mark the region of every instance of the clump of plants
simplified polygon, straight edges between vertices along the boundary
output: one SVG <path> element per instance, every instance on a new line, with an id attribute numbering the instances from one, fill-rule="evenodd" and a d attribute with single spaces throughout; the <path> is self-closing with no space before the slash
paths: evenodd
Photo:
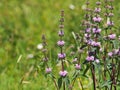
<path id="1" fill-rule="evenodd" d="M 64 33 L 64 10 L 61 10 L 61 14 L 59 29 L 58 33 L 59 39 L 57 43 L 57 46 L 59 50 L 58 54 L 55 55 L 57 56 L 56 60 L 59 64 L 58 74 L 52 72 L 53 69 L 57 69 L 50 66 L 49 65 L 50 61 L 49 52 L 47 48 L 47 44 L 46 39 L 44 34 L 42 37 L 42 43 L 43 47 L 42 51 L 43 55 L 41 62 L 43 62 L 45 70 L 45 74 L 48 78 L 48 76 L 52 79 L 54 84 L 56 88 L 56 90 L 61 90 L 61 88 L 63 88 L 62 90 L 76 90 L 74 86 L 75 86 L 75 82 L 77 82 L 78 81 L 81 87 L 79 88 L 82 90 L 86 90 L 86 88 L 83 82 L 85 82 L 79 78 L 84 77 L 88 82 L 92 82 L 93 88 L 90 90 L 118 90 L 120 83 L 120 38 L 119 33 L 114 32 L 118 30 L 119 30 L 116 25 L 115 25 L 113 20 L 114 16 L 113 10 L 114 10 L 113 4 L 113 0 L 102 0 L 104 1 L 99 0 L 96 2 L 96 6 L 94 8 L 90 8 L 90 0 L 87 0 L 86 2 L 85 15 L 80 27 L 81 30 L 77 32 L 72 32 L 73 37 L 75 41 L 75 43 L 70 43 L 73 45 L 69 47 L 71 50 L 70 55 L 66 55 L 65 43 L 68 43 L 66 42 L 65 42 L 63 37 L 67 37 L 67 34 Z M 59 76 L 54 76 L 57 75 Z"/>

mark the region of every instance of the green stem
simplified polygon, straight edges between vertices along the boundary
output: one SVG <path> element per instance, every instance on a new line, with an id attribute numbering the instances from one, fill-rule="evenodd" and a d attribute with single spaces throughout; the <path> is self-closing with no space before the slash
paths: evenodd
<path id="1" fill-rule="evenodd" d="M 65 82 L 63 82 L 63 90 L 65 90 Z"/>
<path id="2" fill-rule="evenodd" d="M 92 65 L 91 69 L 93 82 L 93 87 L 94 89 L 92 90 L 96 90 L 96 79 L 95 74 L 94 65 Z"/>
<path id="3" fill-rule="evenodd" d="M 79 82 L 82 88 L 82 90 L 84 90 L 83 85 L 79 77 Z"/>

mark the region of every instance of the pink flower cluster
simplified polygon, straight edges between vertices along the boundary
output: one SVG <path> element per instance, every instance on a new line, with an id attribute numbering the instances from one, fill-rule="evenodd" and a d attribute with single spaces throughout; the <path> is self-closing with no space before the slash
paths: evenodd
<path id="1" fill-rule="evenodd" d="M 59 59 L 64 59 L 66 56 L 66 54 L 64 53 L 59 53 L 58 56 Z"/>
<path id="2" fill-rule="evenodd" d="M 68 73 L 68 72 L 64 70 L 65 71 L 60 71 L 59 74 L 60 76 L 65 77 Z"/>
<path id="3" fill-rule="evenodd" d="M 64 36 L 64 31 L 62 30 L 61 29 L 58 33 L 59 36 Z"/>
<path id="4" fill-rule="evenodd" d="M 50 68 L 46 68 L 46 73 L 48 74 L 52 72 L 52 69 Z"/>
<path id="5" fill-rule="evenodd" d="M 81 68 L 80 64 L 75 64 L 75 68 L 78 70 L 82 69 Z"/>
<path id="6" fill-rule="evenodd" d="M 107 25 L 109 26 L 113 26 L 114 24 L 114 22 L 112 21 L 107 21 Z"/>
<path id="7" fill-rule="evenodd" d="M 91 31 L 91 28 L 87 28 L 86 31 L 88 33 L 92 32 Z"/>
<path id="8" fill-rule="evenodd" d="M 114 40 L 116 38 L 116 34 L 111 34 L 109 36 L 108 34 L 108 38 L 111 40 Z"/>
<path id="9" fill-rule="evenodd" d="M 94 12 L 96 13 L 100 13 L 101 12 L 101 8 L 97 7 L 98 8 L 95 8 Z"/>
<path id="10" fill-rule="evenodd" d="M 87 43 L 88 44 L 95 47 L 100 47 L 101 46 L 100 42 L 96 42 L 92 40 L 88 40 Z"/>
<path id="11" fill-rule="evenodd" d="M 96 34 L 101 32 L 101 29 L 99 28 L 94 28 L 92 29 L 93 33 L 95 33 Z"/>
<path id="12" fill-rule="evenodd" d="M 91 36 L 91 34 L 87 33 L 86 33 L 83 35 L 87 38 L 90 38 Z"/>
<path id="13" fill-rule="evenodd" d="M 63 45 L 64 47 L 65 42 L 62 40 L 61 40 L 57 42 L 57 45 L 62 47 Z"/>
<path id="14" fill-rule="evenodd" d="M 75 63 L 77 63 L 78 59 L 77 61 L 77 58 L 74 58 L 72 62 Z"/>
<path id="15" fill-rule="evenodd" d="M 95 57 L 94 59 L 94 56 L 87 56 L 86 60 L 89 61 L 94 61 Z"/>
<path id="16" fill-rule="evenodd" d="M 109 52 L 108 51 L 108 56 L 111 57 L 115 56 L 116 55 L 120 56 L 120 49 L 114 49 L 113 51 Z"/>
<path id="17" fill-rule="evenodd" d="M 102 20 L 102 18 L 100 17 L 93 17 L 93 21 L 96 22 L 101 22 Z"/>

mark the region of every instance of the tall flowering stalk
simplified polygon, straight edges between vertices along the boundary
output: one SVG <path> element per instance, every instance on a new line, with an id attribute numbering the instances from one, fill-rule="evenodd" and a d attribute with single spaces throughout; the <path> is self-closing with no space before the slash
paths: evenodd
<path id="1" fill-rule="evenodd" d="M 87 6 L 87 10 L 86 8 L 87 11 L 89 10 L 90 13 L 89 14 L 87 13 L 87 16 L 89 17 L 86 17 L 87 23 L 85 26 L 86 26 L 85 35 L 85 40 L 88 47 L 88 51 L 86 52 L 88 52 L 88 56 L 86 58 L 87 63 L 88 61 L 88 65 L 87 68 L 88 66 L 91 70 L 93 83 L 93 89 L 96 90 L 96 80 L 95 71 L 95 67 L 93 63 L 97 61 L 99 61 L 96 56 L 96 48 L 97 50 L 100 46 L 100 42 L 97 42 L 97 38 L 100 32 L 100 30 L 97 25 L 96 23 L 100 23 L 101 21 L 100 15 L 99 17 L 98 14 L 100 12 L 100 8 L 99 7 L 95 8 L 95 11 L 94 12 L 96 13 L 94 17 L 93 16 L 93 11 L 92 10 L 88 8 L 89 2 L 88 4 L 89 0 L 87 0 L 87 4 L 86 2 Z"/>
<path id="2" fill-rule="evenodd" d="M 92 49 L 91 55 L 92 54 L 94 58 L 94 63 L 95 61 L 98 65 L 99 61 L 99 51 L 101 47 L 100 37 L 101 35 L 101 30 L 100 26 L 102 19 L 100 15 L 101 9 L 100 4 L 101 6 L 101 4 L 100 0 L 99 0 L 96 2 L 96 6 L 94 10 L 94 15 L 92 19 L 93 20 L 92 31 L 93 35 L 92 33 L 93 37 L 92 35 L 93 42 L 92 40 L 90 44 L 92 46 L 91 50 Z M 97 80 L 95 68 L 96 70 L 97 66 L 93 64 L 92 63 L 92 68 L 91 69 L 93 80 L 94 90 L 96 90 L 97 83 L 96 79 Z"/>
<path id="3" fill-rule="evenodd" d="M 116 38 L 116 34 L 112 33 L 113 29 L 112 31 L 114 24 L 112 19 L 113 13 L 113 9 L 114 9 L 112 4 L 113 0 L 110 0 L 109 3 L 108 7 L 109 11 L 108 16 L 109 17 L 107 21 L 107 24 L 110 30 L 110 33 L 107 37 L 111 44 L 112 49 L 114 49 L 115 48 L 113 40 L 114 41 Z M 115 50 L 113 50 L 113 51 L 108 53 L 108 55 L 112 58 L 109 60 L 113 60 L 111 62 L 111 70 L 112 68 L 110 75 L 112 84 L 111 82 L 111 85 L 110 90 L 112 90 L 113 86 L 114 88 L 114 90 L 116 90 L 116 68 L 117 64 L 116 66 L 117 62 L 116 64 L 116 59 L 114 59 L 113 55 L 117 53 L 115 52 L 119 52 Z M 111 52 L 111 56 L 110 54 Z"/>
<path id="4" fill-rule="evenodd" d="M 66 77 L 68 72 L 66 71 L 64 66 L 64 62 L 66 55 L 63 51 L 63 47 L 65 43 L 63 39 L 64 33 L 64 24 L 63 26 L 64 18 L 64 12 L 62 9 L 61 14 L 60 23 L 59 27 L 60 29 L 58 33 L 58 34 L 60 38 L 58 42 L 57 41 L 57 45 L 58 45 L 60 49 L 60 53 L 58 53 L 58 58 L 61 62 L 62 68 L 61 66 L 61 71 L 59 73 L 61 77 L 60 77 L 59 81 L 63 78 L 65 78 Z M 65 90 L 66 86 L 65 85 L 65 81 L 63 81 L 63 88 L 63 90 Z M 62 82 L 58 82 L 58 83 L 59 86 L 60 84 L 59 83 L 62 83 Z"/>
<path id="5" fill-rule="evenodd" d="M 49 66 L 48 63 L 47 63 L 49 59 L 48 60 L 47 49 L 47 45 L 45 35 L 42 35 L 42 43 L 43 47 L 42 51 L 44 56 L 43 59 L 44 64 L 45 62 L 46 71 L 47 75 L 49 72 L 50 74 L 52 70 Z"/>
<path id="6" fill-rule="evenodd" d="M 52 69 L 48 64 L 49 58 L 48 57 L 48 53 L 46 40 L 45 35 L 42 35 L 42 43 L 43 47 L 42 52 L 44 56 L 43 58 L 43 62 L 45 66 L 45 69 L 46 75 L 49 75 L 53 81 L 55 86 L 57 90 L 59 90 L 59 89 L 56 82 L 55 78 L 52 74 Z"/>

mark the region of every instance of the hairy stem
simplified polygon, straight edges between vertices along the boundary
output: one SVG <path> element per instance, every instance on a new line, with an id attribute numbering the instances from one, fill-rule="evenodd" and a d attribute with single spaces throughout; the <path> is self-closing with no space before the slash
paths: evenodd
<path id="1" fill-rule="evenodd" d="M 80 79 L 81 78 L 78 79 L 81 86 L 82 90 L 84 90 L 83 85 Z"/>
<path id="2" fill-rule="evenodd" d="M 55 79 L 53 79 L 54 84 L 57 90 L 59 90 L 59 88 L 58 87 Z"/>
<path id="3" fill-rule="evenodd" d="M 94 65 L 92 65 L 91 69 L 93 82 L 93 90 L 96 90 L 96 79 L 95 74 Z"/>

